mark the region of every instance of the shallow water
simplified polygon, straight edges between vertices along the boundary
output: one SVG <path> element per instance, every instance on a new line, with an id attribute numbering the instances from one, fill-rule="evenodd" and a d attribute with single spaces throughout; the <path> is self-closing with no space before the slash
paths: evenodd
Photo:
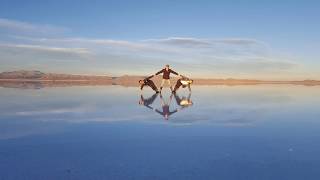
<path id="1" fill-rule="evenodd" d="M 318 179 L 320 175 L 320 120 L 320 86 L 268 85 L 252 85 L 248 86 L 195 86 L 191 95 L 185 90 L 178 91 L 177 97 L 171 95 L 165 91 L 162 97 L 155 95 L 154 103 L 147 100 L 154 94 L 149 90 L 143 91 L 143 99 L 138 88 L 115 86 L 71 87 L 31 89 L 0 88 L 0 180 L 29 179 L 35 180 L 52 179 L 153 179 L 235 179 L 240 180 L 257 179 L 261 180 L 278 179 L 285 180 Z M 163 113 L 162 101 L 168 105 L 170 113 Z"/>

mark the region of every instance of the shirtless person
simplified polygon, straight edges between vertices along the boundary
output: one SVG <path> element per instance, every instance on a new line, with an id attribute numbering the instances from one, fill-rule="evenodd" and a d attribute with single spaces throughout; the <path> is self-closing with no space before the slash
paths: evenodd
<path id="1" fill-rule="evenodd" d="M 167 83 L 170 87 L 171 91 L 173 91 L 170 80 L 170 73 L 172 73 L 176 75 L 180 75 L 178 73 L 169 68 L 169 65 L 165 65 L 165 68 L 156 73 L 155 75 L 161 74 L 162 73 L 163 75 L 161 84 L 160 89 L 160 93 L 162 89 L 165 82 L 167 82 Z"/>

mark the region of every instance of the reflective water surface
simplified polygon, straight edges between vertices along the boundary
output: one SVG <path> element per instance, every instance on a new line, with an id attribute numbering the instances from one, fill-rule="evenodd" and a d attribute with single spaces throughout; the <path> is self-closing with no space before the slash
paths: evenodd
<path id="1" fill-rule="evenodd" d="M 244 180 L 295 179 L 299 180 L 316 179 L 320 178 L 320 120 L 320 86 L 270 85 L 253 85 L 251 86 L 194 86 L 191 93 L 182 89 L 175 96 L 166 91 L 162 95 L 146 90 L 141 93 L 138 88 L 115 86 L 59 87 L 35 89 L 0 88 L 0 180 L 21 179 L 41 180 L 46 179 L 187 179 L 231 179 Z"/>

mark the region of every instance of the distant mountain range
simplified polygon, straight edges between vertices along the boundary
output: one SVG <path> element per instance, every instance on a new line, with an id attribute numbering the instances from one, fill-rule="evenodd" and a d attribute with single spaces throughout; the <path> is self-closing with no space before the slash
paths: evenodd
<path id="1" fill-rule="evenodd" d="M 132 76 L 126 75 L 118 77 L 103 76 L 91 75 L 78 75 L 64 74 L 48 73 L 44 73 L 40 71 L 30 71 L 23 70 L 19 71 L 5 72 L 0 73 L 0 87 L 30 88 L 38 88 L 56 86 L 97 85 L 111 85 L 134 86 L 139 86 L 138 81 L 146 77 L 142 76 Z M 194 79 L 194 84 L 197 85 L 245 85 L 268 84 L 289 84 L 304 85 L 311 86 L 320 85 L 320 81 L 316 80 L 292 81 L 267 81 L 263 80 L 241 79 L 234 79 L 230 78 L 228 79 Z M 157 76 L 153 78 L 153 79 L 156 84 L 159 84 L 161 80 L 161 76 Z M 173 77 L 173 81 L 177 81 L 177 77 Z"/>
<path id="2" fill-rule="evenodd" d="M 0 79 L 22 80 L 36 80 L 41 81 L 52 80 L 50 81 L 59 80 L 88 80 L 101 81 L 99 80 L 107 81 L 111 81 L 112 79 L 111 77 L 107 76 L 101 76 L 81 75 L 76 75 L 64 74 L 48 73 L 44 73 L 40 71 L 33 71 L 19 70 L 21 71 L 4 72 L 0 73 Z"/>

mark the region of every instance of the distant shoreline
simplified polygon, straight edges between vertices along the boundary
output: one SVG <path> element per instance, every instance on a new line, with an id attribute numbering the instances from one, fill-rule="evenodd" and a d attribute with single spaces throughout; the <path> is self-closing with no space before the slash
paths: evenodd
<path id="1" fill-rule="evenodd" d="M 28 87 L 32 88 L 33 86 L 40 87 L 70 86 L 97 85 L 120 85 L 128 87 L 135 87 L 139 86 L 138 81 L 146 77 L 142 76 L 130 76 L 128 75 L 116 77 L 104 76 L 82 75 L 59 74 L 49 73 L 45 73 L 38 71 L 14 71 L 12 72 L 6 72 L 0 73 L 0 87 Z M 203 79 L 199 78 L 194 80 L 194 85 L 226 85 L 230 86 L 241 85 L 249 85 L 272 84 L 280 84 L 297 85 L 312 86 L 316 86 L 320 85 L 320 81 L 316 80 L 289 81 L 273 80 L 265 80 L 243 79 L 234 79 L 230 78 L 226 79 Z M 161 78 L 159 75 L 151 79 L 157 84 L 160 84 Z M 173 84 L 178 78 L 173 76 L 172 80 Z"/>
<path id="2" fill-rule="evenodd" d="M 133 78 L 127 77 L 124 79 L 120 77 L 109 80 L 79 79 L 61 79 L 57 80 L 49 79 L 0 79 L 0 87 L 13 87 L 17 88 L 22 87 L 29 88 L 54 87 L 77 86 L 100 86 L 115 85 L 119 85 L 127 87 L 137 87 L 139 86 L 138 82 L 137 77 Z M 220 79 L 205 80 L 201 79 L 194 79 L 194 85 L 204 86 L 207 85 L 224 85 L 228 86 L 251 85 L 265 85 L 269 84 L 280 85 L 293 85 L 316 86 L 320 86 L 320 81 L 268 81 L 254 80 Z M 156 84 L 160 84 L 160 82 L 157 78 L 155 81 Z M 173 78 L 172 81 L 174 84 L 177 78 Z"/>

